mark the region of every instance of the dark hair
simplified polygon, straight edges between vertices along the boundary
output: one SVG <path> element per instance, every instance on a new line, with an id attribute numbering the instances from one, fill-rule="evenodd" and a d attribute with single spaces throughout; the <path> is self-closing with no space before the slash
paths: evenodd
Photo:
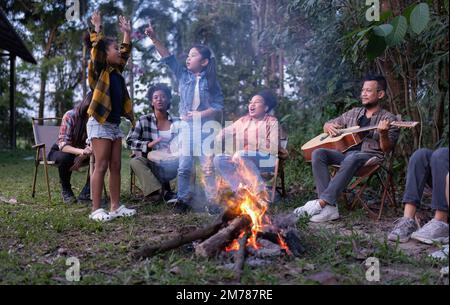
<path id="1" fill-rule="evenodd" d="M 219 90 L 217 86 L 217 81 L 216 62 L 215 57 L 212 56 L 212 52 L 210 48 L 204 45 L 199 44 L 195 44 L 192 48 L 195 48 L 201 55 L 203 60 L 204 59 L 208 59 L 208 64 L 205 69 L 206 71 L 206 77 L 208 82 L 208 86 L 209 92 L 211 95 Z"/>
<path id="2" fill-rule="evenodd" d="M 268 107 L 268 110 L 265 112 L 267 113 L 277 106 L 277 98 L 273 91 L 269 89 L 264 89 L 260 91 L 255 95 L 261 96 L 264 100 L 264 104 Z"/>
<path id="3" fill-rule="evenodd" d="M 170 109 L 172 96 L 171 92 L 171 88 L 167 85 L 162 83 L 158 83 L 153 86 L 150 87 L 147 93 L 147 98 L 149 99 L 151 107 L 154 108 L 152 104 L 153 94 L 157 91 L 163 91 L 165 94 L 168 100 L 167 108 L 166 110 Z"/>
<path id="4" fill-rule="evenodd" d="M 80 148 L 84 148 L 86 144 L 86 140 L 87 136 L 86 126 L 88 119 L 88 115 L 87 111 L 89 107 L 92 97 L 92 91 L 90 91 L 83 100 L 77 105 L 73 109 L 74 113 L 73 124 L 70 134 L 72 141 L 74 147 Z"/>
<path id="5" fill-rule="evenodd" d="M 378 86 L 378 90 L 381 90 L 386 91 L 387 85 L 386 79 L 381 75 L 373 74 L 368 74 L 364 77 L 363 82 L 370 81 L 376 81 Z"/>

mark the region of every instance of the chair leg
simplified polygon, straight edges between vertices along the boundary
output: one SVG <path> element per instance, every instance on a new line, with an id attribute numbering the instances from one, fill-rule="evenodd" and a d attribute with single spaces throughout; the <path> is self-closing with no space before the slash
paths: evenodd
<path id="1" fill-rule="evenodd" d="M 278 178 L 279 163 L 279 159 L 277 159 L 275 165 L 274 175 L 273 180 L 272 186 L 271 203 L 273 203 L 275 198 L 276 187 Z"/>
<path id="2" fill-rule="evenodd" d="M 284 166 L 284 162 L 283 160 L 283 164 L 280 169 L 280 173 L 281 187 L 282 194 L 281 194 L 283 198 L 286 197 L 287 194 L 286 193 L 285 179 Z"/>
<path id="3" fill-rule="evenodd" d="M 48 196 L 50 203 L 51 201 L 50 185 L 49 180 L 48 171 L 48 167 L 46 155 L 45 146 L 43 150 L 43 154 L 44 168 L 46 181 L 47 185 Z"/>
<path id="4" fill-rule="evenodd" d="M 39 164 L 39 152 L 38 149 L 36 153 L 35 164 L 34 175 L 32 189 L 32 198 L 36 197 L 35 196 L 35 192 L 36 186 L 37 175 Z"/>

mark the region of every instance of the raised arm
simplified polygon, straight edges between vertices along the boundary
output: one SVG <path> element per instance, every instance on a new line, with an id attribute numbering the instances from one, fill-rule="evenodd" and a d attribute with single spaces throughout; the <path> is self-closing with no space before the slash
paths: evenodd
<path id="1" fill-rule="evenodd" d="M 101 72 L 106 66 L 106 52 L 99 47 L 102 44 L 103 36 L 101 25 L 101 16 L 99 12 L 95 11 L 91 18 L 91 22 L 94 26 L 94 30 L 90 32 L 90 40 L 92 45 L 90 61 L 88 67 L 88 78 L 90 89 L 94 90 Z"/>
<path id="2" fill-rule="evenodd" d="M 145 30 L 145 33 L 152 41 L 157 51 L 160 55 L 160 56 L 164 58 L 169 56 L 171 55 L 169 51 L 159 39 L 158 39 L 156 34 L 152 26 L 150 20 L 148 26 Z"/>

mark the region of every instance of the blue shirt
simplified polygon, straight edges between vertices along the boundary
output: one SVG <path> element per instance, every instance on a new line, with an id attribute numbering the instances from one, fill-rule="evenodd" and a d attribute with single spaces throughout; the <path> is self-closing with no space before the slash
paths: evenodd
<path id="1" fill-rule="evenodd" d="M 170 55 L 160 60 L 170 68 L 177 78 L 180 96 L 180 104 L 179 108 L 180 116 L 185 116 L 188 112 L 192 110 L 192 105 L 196 82 L 196 75 L 190 71 L 183 65 L 180 64 L 176 59 L 174 55 Z M 202 111 L 211 107 L 212 108 L 217 111 L 223 111 L 223 101 L 224 99 L 220 85 L 216 81 L 214 92 L 210 92 L 206 76 L 206 72 L 202 71 L 200 75 L 199 86 L 200 104 L 197 110 Z"/>

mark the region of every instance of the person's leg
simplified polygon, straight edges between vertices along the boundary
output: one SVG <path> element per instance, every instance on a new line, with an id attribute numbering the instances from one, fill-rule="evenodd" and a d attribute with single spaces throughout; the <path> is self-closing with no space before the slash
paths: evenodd
<path id="1" fill-rule="evenodd" d="M 91 140 L 95 161 L 94 170 L 91 178 L 92 194 L 92 200 L 93 206 L 92 210 L 95 211 L 101 207 L 101 198 L 103 189 L 104 181 L 104 177 L 108 168 L 110 160 L 111 154 L 112 145 L 112 141 L 108 139 L 103 139 L 95 138 Z"/>
<path id="2" fill-rule="evenodd" d="M 48 161 L 54 161 L 57 166 L 60 180 L 61 188 L 61 192 L 64 203 L 70 203 L 76 201 L 74 194 L 71 187 L 71 178 L 72 172 L 69 170 L 74 163 L 75 155 L 57 150 L 52 149 L 48 157 Z"/>
<path id="3" fill-rule="evenodd" d="M 142 157 L 137 157 L 130 160 L 130 166 L 138 179 L 143 191 L 143 196 L 147 196 L 161 189 L 161 184 L 160 182 L 153 172 L 152 167 L 152 162 L 147 159 L 148 158 Z"/>
<path id="4" fill-rule="evenodd" d="M 427 244 L 438 243 L 448 243 L 449 235 L 447 220 L 448 216 L 448 208 L 446 203 L 444 186 L 445 188 L 445 178 L 448 171 L 448 149 L 438 149 L 429 156 L 430 157 L 423 162 L 428 161 L 428 165 L 432 182 L 426 182 L 431 184 L 433 189 L 432 196 L 432 208 L 436 210 L 435 217 L 416 232 L 412 233 L 411 238 Z"/>
<path id="5" fill-rule="evenodd" d="M 415 216 L 417 208 L 420 204 L 422 197 L 425 185 L 431 181 L 430 160 L 432 153 L 431 149 L 420 149 L 414 152 L 409 161 L 407 171 L 405 189 L 403 197 L 404 209 L 403 217 L 394 222 L 395 226 L 388 236 L 388 239 L 392 241 L 406 242 L 410 239 L 412 234 L 418 229 L 415 220 Z"/>
<path id="6" fill-rule="evenodd" d="M 114 211 L 118 209 L 120 204 L 121 174 L 120 176 L 121 166 L 121 159 L 122 141 L 121 137 L 111 142 L 111 152 L 109 166 L 110 175 L 109 176 L 109 183 L 111 202 L 111 211 Z"/>
<path id="7" fill-rule="evenodd" d="M 74 163 L 75 155 L 68 153 L 67 153 L 60 151 L 53 150 L 49 155 L 49 161 L 54 161 L 55 163 L 58 167 L 59 176 L 61 185 L 63 189 L 71 189 L 71 181 L 70 183 L 72 173 L 70 170 L 71 167 Z"/>
<path id="8" fill-rule="evenodd" d="M 339 197 L 353 177 L 357 170 L 361 168 L 373 155 L 365 153 L 359 152 L 351 152 L 353 153 L 347 154 L 340 164 L 340 167 L 336 174 L 333 178 L 329 183 L 325 190 L 321 193 L 319 197 L 321 206 L 324 207 L 326 203 L 337 207 L 337 201 Z M 338 158 L 334 159 L 337 160 Z"/>
<path id="9" fill-rule="evenodd" d="M 236 169 L 241 180 L 244 185 L 248 185 L 253 186 L 255 192 L 259 193 L 266 190 L 266 183 L 260 174 L 263 172 L 273 172 L 275 165 L 275 159 L 268 154 L 263 153 L 254 151 L 238 151 L 233 157 L 234 164 L 237 164 Z"/>
<path id="10" fill-rule="evenodd" d="M 318 198 L 323 193 L 328 186 L 331 179 L 328 167 L 331 165 L 339 165 L 345 159 L 345 155 L 335 150 L 327 149 L 318 149 L 313 152 L 312 157 L 312 170 L 317 192 Z"/>
<path id="11" fill-rule="evenodd" d="M 436 210 L 434 219 L 444 222 L 448 223 L 448 207 L 446 197 L 446 177 L 448 173 L 449 167 L 449 148 L 441 148 L 432 153 L 430 164 L 432 180 L 432 200 L 431 207 Z"/>
<path id="12" fill-rule="evenodd" d="M 204 187 L 205 194 L 208 201 L 210 203 L 214 202 L 216 198 L 217 193 L 215 177 L 214 163 L 213 161 L 214 157 L 212 156 L 200 156 L 199 159 L 202 171 Z"/>
<path id="13" fill-rule="evenodd" d="M 191 197 L 191 190 L 190 181 L 192 172 L 193 160 L 193 156 L 186 156 L 182 155 L 179 159 L 178 177 L 177 198 L 182 201 L 186 203 L 190 201 Z"/>
<path id="14" fill-rule="evenodd" d="M 424 188 L 427 183 L 431 185 L 431 172 L 430 161 L 433 150 L 423 148 L 416 151 L 411 156 L 408 164 L 405 188 L 403 197 L 404 209 L 404 217 L 414 219 L 417 207 L 420 205 L 422 199 Z"/>
<path id="15" fill-rule="evenodd" d="M 214 165 L 217 172 L 224 180 L 230 187 L 232 191 L 236 192 L 238 188 L 240 179 L 237 174 L 236 169 L 236 165 L 233 161 L 231 156 L 223 154 L 224 155 L 218 155 L 214 157 Z"/>

